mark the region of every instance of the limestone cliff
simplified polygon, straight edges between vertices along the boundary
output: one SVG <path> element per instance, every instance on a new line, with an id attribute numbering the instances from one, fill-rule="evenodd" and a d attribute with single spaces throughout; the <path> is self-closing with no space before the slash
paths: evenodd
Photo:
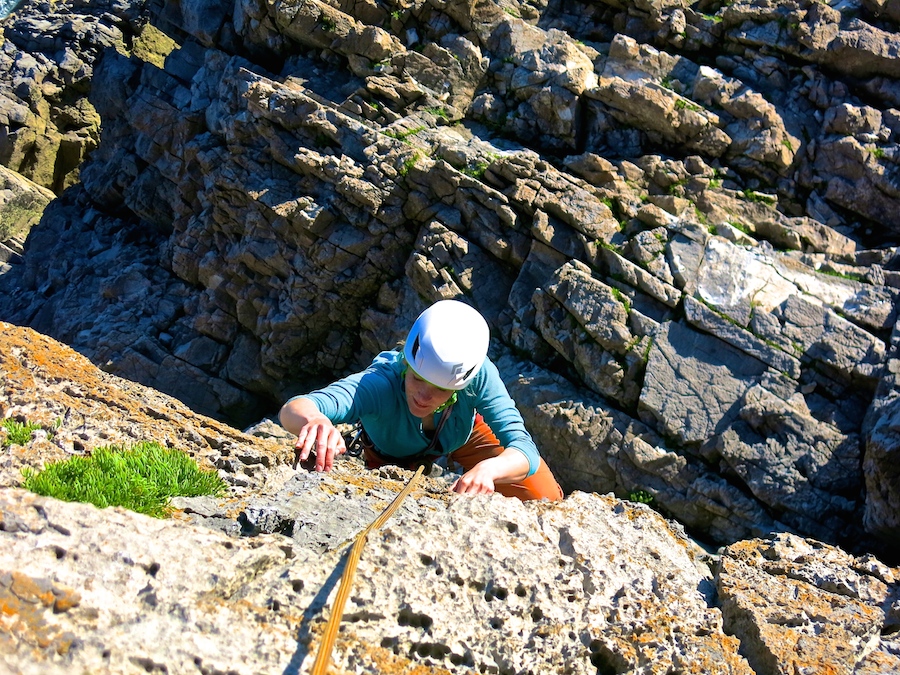
<path id="1" fill-rule="evenodd" d="M 386 506 L 412 474 L 399 470 L 364 471 L 355 460 L 344 459 L 327 475 L 291 469 L 286 444 L 270 426 L 248 435 L 196 414 L 175 399 L 101 371 L 73 350 L 33 331 L 0 322 L 0 414 L 42 424 L 25 446 L 9 444 L 0 430 L 0 670 L 28 675 L 74 673 L 304 673 L 313 663 L 353 537 Z M 342 619 L 330 673 L 493 674 L 509 675 L 714 673 L 777 675 L 801 672 L 863 675 L 900 671 L 900 572 L 870 556 L 856 557 L 816 541 L 788 535 L 739 542 L 713 556 L 693 544 L 678 527 L 644 505 L 579 491 L 560 502 L 524 503 L 497 495 L 471 498 L 450 494 L 446 475 L 424 479 L 387 524 L 369 536 Z M 186 451 L 206 466 L 215 466 L 230 486 L 226 497 L 179 499 L 174 519 L 158 520 L 123 510 L 56 501 L 18 489 L 21 468 L 91 452 L 94 446 L 150 439 Z"/>

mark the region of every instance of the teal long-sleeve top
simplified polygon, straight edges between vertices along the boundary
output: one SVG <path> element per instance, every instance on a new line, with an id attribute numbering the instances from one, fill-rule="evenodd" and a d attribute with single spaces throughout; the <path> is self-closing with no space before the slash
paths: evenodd
<path id="1" fill-rule="evenodd" d="M 334 423 L 354 423 L 359 420 L 381 455 L 398 459 L 417 455 L 426 449 L 431 440 L 425 435 L 420 419 L 412 415 L 406 401 L 403 358 L 398 351 L 381 352 L 368 368 L 303 396 L 313 401 L 317 408 Z M 502 380 L 496 367 L 488 358 L 475 377 L 463 390 L 457 392 L 457 398 L 438 436 L 443 454 L 449 454 L 466 443 L 473 429 L 476 412 L 481 414 L 504 448 L 516 448 L 529 459 L 529 477 L 538 469 L 540 459 L 538 450 Z M 441 414 L 435 413 L 435 426 Z"/>

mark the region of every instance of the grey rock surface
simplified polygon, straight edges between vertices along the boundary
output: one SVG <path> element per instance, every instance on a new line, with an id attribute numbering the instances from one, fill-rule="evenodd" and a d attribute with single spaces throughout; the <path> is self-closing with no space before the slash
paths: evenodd
<path id="1" fill-rule="evenodd" d="M 0 669 L 27 675 L 86 672 L 133 674 L 147 672 L 308 673 L 319 651 L 352 543 L 413 476 L 392 466 L 369 472 L 356 459 L 340 458 L 329 474 L 289 466 L 291 437 L 268 419 L 241 432 L 194 413 L 174 398 L 101 371 L 71 349 L 31 330 L 0 324 L 0 409 L 5 417 L 32 419 L 41 426 L 24 445 L 9 442 L 5 427 L 0 432 L 4 472 L 0 473 Z M 389 521 L 368 534 L 330 658 L 331 672 L 344 673 L 638 673 L 660 675 L 674 671 L 770 675 L 826 666 L 836 673 L 891 673 L 900 665 L 895 636 L 900 620 L 900 571 L 871 555 L 856 556 L 822 542 L 782 532 L 737 542 L 713 555 L 686 536 L 683 528 L 645 505 L 577 490 L 560 502 L 522 502 L 496 495 L 465 498 L 448 492 L 451 473 L 422 477 Z M 205 466 L 215 465 L 229 486 L 225 496 L 174 499 L 172 518 L 155 519 L 115 507 L 105 508 L 42 497 L 19 488 L 22 469 L 130 439 L 151 439 L 184 450 Z M 664 471 L 673 464 L 635 435 L 626 444 L 637 466 Z M 569 420 L 594 417 L 593 434 L 603 434 L 602 411 L 570 408 Z M 546 396 L 553 386 L 549 381 L 529 390 Z M 665 476 L 675 486 L 684 471 Z"/>

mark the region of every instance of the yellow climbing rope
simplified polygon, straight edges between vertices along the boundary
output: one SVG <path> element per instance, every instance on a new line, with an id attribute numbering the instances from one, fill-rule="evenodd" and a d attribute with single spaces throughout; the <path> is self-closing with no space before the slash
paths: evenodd
<path id="1" fill-rule="evenodd" d="M 349 594 L 359 559 L 368 535 L 379 528 L 390 518 L 413 488 L 415 484 L 423 472 L 424 467 L 420 466 L 404 488 L 384 511 L 357 536 L 342 575 L 340 585 L 315 662 L 311 671 L 311 675 L 325 675 L 329 665 L 333 646 L 339 627 L 345 603 Z"/>

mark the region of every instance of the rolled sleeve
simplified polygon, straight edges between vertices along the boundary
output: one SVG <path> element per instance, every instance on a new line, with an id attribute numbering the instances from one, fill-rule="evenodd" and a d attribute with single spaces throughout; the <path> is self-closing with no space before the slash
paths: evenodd
<path id="1" fill-rule="evenodd" d="M 529 463 L 528 477 L 536 472 L 540 464 L 540 454 L 533 439 L 527 430 L 523 419 L 500 377 L 499 372 L 496 367 L 490 360 L 486 360 L 476 383 L 477 399 L 476 408 L 504 448 L 515 448 L 525 455 Z"/>

